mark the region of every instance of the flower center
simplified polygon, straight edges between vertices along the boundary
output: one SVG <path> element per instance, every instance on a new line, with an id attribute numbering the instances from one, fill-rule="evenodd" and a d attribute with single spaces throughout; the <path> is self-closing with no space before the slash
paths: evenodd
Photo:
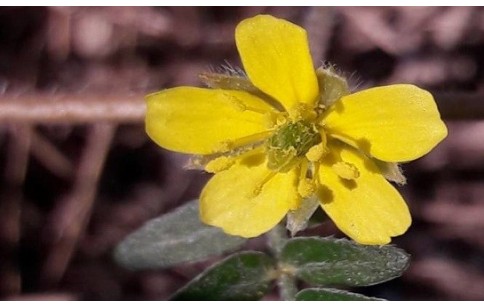
<path id="1" fill-rule="evenodd" d="M 281 125 L 270 138 L 266 141 L 266 147 L 268 158 L 268 168 L 279 171 L 285 172 L 291 169 L 296 162 L 308 152 L 310 148 L 321 142 L 321 138 L 320 134 L 313 124 L 309 123 L 306 121 L 299 121 L 295 122 L 291 122 Z"/>

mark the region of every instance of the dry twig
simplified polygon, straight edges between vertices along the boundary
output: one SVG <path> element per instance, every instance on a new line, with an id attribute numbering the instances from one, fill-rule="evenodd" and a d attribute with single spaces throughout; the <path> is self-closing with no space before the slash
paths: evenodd
<path id="1" fill-rule="evenodd" d="M 96 194 L 102 168 L 108 152 L 115 129 L 114 126 L 106 124 L 97 124 L 93 126 L 89 132 L 86 145 L 78 167 L 74 185 L 70 193 L 58 203 L 56 208 L 51 215 L 51 221 L 56 223 L 51 224 L 51 229 L 52 245 L 48 256 L 44 265 L 42 278 L 47 286 L 53 286 L 57 284 L 62 277 L 77 246 L 78 241 L 82 234 L 88 222 Z"/>
<path id="2" fill-rule="evenodd" d="M 31 128 L 27 124 L 8 127 L 10 133 L 9 144 L 7 148 L 7 154 L 4 178 L 4 182 L 1 187 L 0 196 L 0 245 L 2 249 L 0 253 L 0 295 L 11 295 L 20 294 L 21 290 L 21 278 L 18 266 L 18 246 L 20 238 L 20 226 L 22 193 L 22 189 L 26 173 L 31 143 Z"/>
<path id="3" fill-rule="evenodd" d="M 143 95 L 125 94 L 127 95 L 106 95 L 102 96 L 76 95 L 58 95 L 4 96 L 0 98 L 0 122 L 15 123 L 23 122 L 21 123 L 54 124 L 59 123 L 72 124 L 107 122 L 121 122 L 125 123 L 140 122 L 144 119 L 145 105 L 143 101 Z"/>

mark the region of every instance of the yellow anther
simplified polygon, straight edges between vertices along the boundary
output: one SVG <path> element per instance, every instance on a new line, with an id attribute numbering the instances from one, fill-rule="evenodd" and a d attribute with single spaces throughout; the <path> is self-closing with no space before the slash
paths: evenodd
<path id="1" fill-rule="evenodd" d="M 287 114 L 284 112 L 268 112 L 264 113 L 264 120 L 268 128 L 272 128 L 276 126 L 280 126 L 285 124 L 286 122 L 287 124 Z"/>
<path id="2" fill-rule="evenodd" d="M 265 114 L 268 112 L 266 109 L 263 109 L 248 105 L 242 101 L 242 100 L 228 93 L 223 93 L 227 100 L 232 106 L 234 108 L 238 111 L 242 112 L 247 111 L 251 111 L 256 113 Z"/>
<path id="3" fill-rule="evenodd" d="M 271 128 L 277 125 L 277 114 L 272 112 L 268 112 L 264 114 L 263 117 L 265 124 L 266 127 Z"/>
<path id="4" fill-rule="evenodd" d="M 223 153 L 228 152 L 233 150 L 260 142 L 268 138 L 272 134 L 272 130 L 269 130 L 232 140 L 226 140 L 221 142 L 214 146 L 213 150 L 212 150 L 214 154 L 219 153 Z"/>
<path id="5" fill-rule="evenodd" d="M 291 118 L 296 121 L 305 120 L 312 120 L 316 119 L 317 115 L 316 111 L 312 108 L 307 105 L 308 104 L 304 104 L 300 103 L 302 104 L 298 104 L 291 110 L 290 115 L 291 113 Z"/>
<path id="6" fill-rule="evenodd" d="M 215 173 L 223 171 L 228 169 L 235 163 L 235 159 L 231 157 L 222 156 L 212 160 L 206 164 L 205 168 L 205 172 L 206 171 L 210 173 Z"/>
<path id="7" fill-rule="evenodd" d="M 316 162 L 320 160 L 327 152 L 327 149 L 323 143 L 322 142 L 312 147 L 311 147 L 305 155 L 308 160 L 312 162 Z"/>
<path id="8" fill-rule="evenodd" d="M 278 125 L 282 125 L 286 123 L 287 123 L 287 117 L 286 113 L 277 113 L 276 116 L 276 124 Z"/>
<path id="9" fill-rule="evenodd" d="M 300 180 L 298 186 L 298 191 L 299 195 L 303 198 L 306 198 L 314 194 L 316 190 L 315 182 L 309 179 L 305 178 Z"/>
<path id="10" fill-rule="evenodd" d="M 352 164 L 344 162 L 339 162 L 331 166 L 333 170 L 340 178 L 348 180 L 353 180 L 357 179 L 360 175 L 359 170 Z"/>
<path id="11" fill-rule="evenodd" d="M 233 149 L 234 147 L 233 142 L 228 140 L 218 143 L 215 147 L 214 146 L 213 153 L 222 153 L 227 152 Z"/>

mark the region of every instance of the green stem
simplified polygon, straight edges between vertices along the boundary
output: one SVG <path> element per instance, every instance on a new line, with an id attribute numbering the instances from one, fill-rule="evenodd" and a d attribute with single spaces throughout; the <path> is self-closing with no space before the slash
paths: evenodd
<path id="1" fill-rule="evenodd" d="M 295 281 L 294 276 L 291 275 L 286 273 L 281 273 L 278 279 L 277 280 L 277 284 L 279 288 L 279 294 L 281 298 L 282 299 L 286 301 L 294 301 L 295 299 L 295 295 L 297 294 L 298 290 Z"/>
<path id="2" fill-rule="evenodd" d="M 279 262 L 279 269 L 278 273 L 277 284 L 279 288 L 279 294 L 281 298 L 286 301 L 291 301 L 295 300 L 295 296 L 298 290 L 296 284 L 294 276 L 283 269 Z M 269 247 L 277 259 L 279 260 L 282 249 L 287 241 L 288 240 L 286 228 L 279 224 L 271 230 L 268 234 Z"/>
<path id="3" fill-rule="evenodd" d="M 269 231 L 268 236 L 269 247 L 272 253 L 278 258 L 279 258 L 281 252 L 288 238 L 287 235 L 285 228 L 281 224 L 277 224 L 273 229 Z"/>

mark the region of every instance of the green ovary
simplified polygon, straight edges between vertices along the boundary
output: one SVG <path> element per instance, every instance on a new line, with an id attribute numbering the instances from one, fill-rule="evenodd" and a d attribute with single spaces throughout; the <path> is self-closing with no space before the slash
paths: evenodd
<path id="1" fill-rule="evenodd" d="M 295 122 L 291 122 L 281 125 L 271 137 L 267 140 L 266 145 L 268 160 L 268 168 L 281 172 L 288 172 L 299 160 L 299 158 L 303 157 L 311 147 L 321 142 L 321 137 L 314 125 L 304 121 L 299 121 Z"/>

